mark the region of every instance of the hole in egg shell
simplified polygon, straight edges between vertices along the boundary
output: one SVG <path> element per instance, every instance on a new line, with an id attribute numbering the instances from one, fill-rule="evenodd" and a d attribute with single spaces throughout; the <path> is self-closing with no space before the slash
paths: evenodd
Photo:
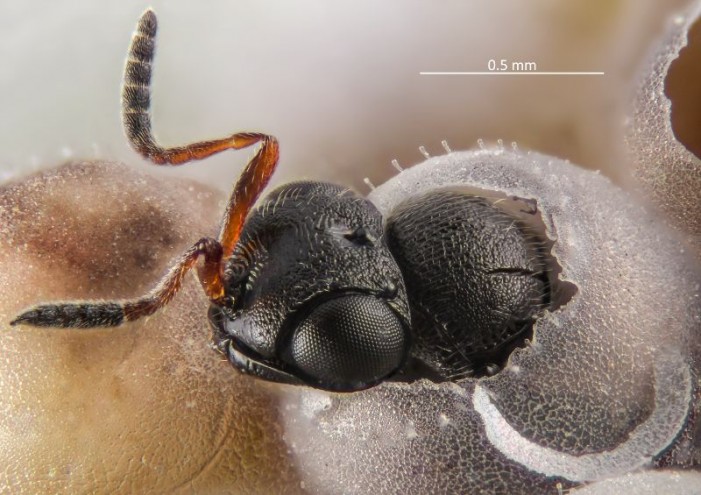
<path id="1" fill-rule="evenodd" d="M 697 157 L 701 157 L 701 92 L 697 91 L 701 84 L 701 23 L 695 20 L 687 32 L 687 44 L 678 52 L 678 56 L 671 62 L 665 78 L 664 85 L 665 94 L 671 103 L 671 124 L 674 135 L 681 144 Z"/>
<path id="2" fill-rule="evenodd" d="M 640 72 L 640 76 L 631 101 L 626 126 L 625 141 L 634 174 L 644 190 L 645 197 L 658 205 L 670 219 L 670 223 L 689 235 L 689 242 L 701 253 L 701 203 L 698 198 L 701 187 L 701 123 L 699 119 L 701 104 L 699 89 L 701 56 L 699 45 L 701 41 L 701 2 L 695 0 L 688 8 L 669 20 L 666 32 L 654 46 Z"/>
<path id="3" fill-rule="evenodd" d="M 386 383 L 358 394 L 341 395 L 300 388 L 284 389 L 281 401 L 285 438 L 303 479 L 313 493 L 428 492 L 469 493 L 485 490 L 496 493 L 556 492 L 558 486 L 568 488 L 656 465 L 699 464 L 699 452 L 694 443 L 690 418 L 696 414 L 695 400 L 700 340 L 699 268 L 684 248 L 684 243 L 655 216 L 604 177 L 543 154 L 484 149 L 435 157 L 400 173 L 368 195 L 384 215 L 406 198 L 439 188 L 472 187 L 538 202 L 547 237 L 553 242 L 551 253 L 561 267 L 560 278 L 578 289 L 569 302 L 537 319 L 531 344 L 513 352 L 503 371 L 492 377 L 436 385 L 426 380 L 408 384 Z"/>
<path id="4" fill-rule="evenodd" d="M 508 195 L 503 192 L 471 186 L 461 186 L 459 187 L 450 187 L 446 190 L 453 190 L 468 195 L 484 198 L 496 207 L 503 211 L 526 227 L 526 232 L 533 237 L 534 242 L 540 244 L 541 255 L 545 265 L 547 281 L 550 293 L 549 298 L 548 310 L 555 311 L 569 302 L 577 292 L 577 286 L 561 278 L 562 268 L 555 257 L 551 255 L 554 245 L 554 241 L 549 235 L 537 201 L 533 198 L 525 198 L 512 195 Z"/>
<path id="5" fill-rule="evenodd" d="M 540 245 L 539 249 L 545 265 L 547 281 L 550 290 L 548 309 L 553 311 L 568 303 L 577 292 L 576 285 L 561 278 L 562 269 L 556 258 L 551 255 L 555 241 L 549 236 L 537 201 L 533 198 L 526 198 L 507 194 L 503 192 L 466 185 L 430 188 L 430 192 L 441 191 L 449 191 L 482 198 L 517 221 L 523 226 L 526 237 L 532 237 L 532 241 Z M 429 191 L 409 194 L 401 201 L 417 196 Z M 393 205 L 389 210 L 390 212 L 397 205 Z"/>
<path id="6" fill-rule="evenodd" d="M 472 187 L 446 187 L 410 195 L 384 215 L 387 243 L 403 273 L 410 305 L 420 302 L 424 308 L 444 307 L 449 300 L 456 308 L 434 315 L 412 306 L 412 362 L 404 368 L 396 379 L 403 382 L 425 377 L 436 382 L 457 381 L 466 376 L 476 378 L 500 374 L 513 350 L 528 346 L 533 339 L 533 324 L 546 310 L 555 311 L 572 299 L 576 291 L 576 285 L 560 279 L 562 269 L 551 254 L 553 241 L 549 239 L 536 201 Z M 501 339 L 497 337 L 515 321 L 519 321 L 510 335 Z M 515 288 L 532 290 L 527 303 Z M 502 288 L 512 289 L 503 296 Z M 526 313 L 521 304 L 527 305 Z"/>

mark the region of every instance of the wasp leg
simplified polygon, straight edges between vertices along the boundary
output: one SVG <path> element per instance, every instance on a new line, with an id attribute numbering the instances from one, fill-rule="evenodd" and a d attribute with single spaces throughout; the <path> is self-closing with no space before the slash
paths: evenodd
<path id="1" fill-rule="evenodd" d="M 164 148 L 157 143 L 151 131 L 150 102 L 150 88 L 152 65 L 155 52 L 155 39 L 157 28 L 157 21 L 155 13 L 149 9 L 141 17 L 132 40 L 124 73 L 122 93 L 122 119 L 126 135 L 133 148 L 143 156 L 156 164 L 178 165 L 194 160 L 199 160 L 229 149 L 242 149 L 260 142 L 260 147 L 241 175 L 235 187 L 224 216 L 219 239 L 223 249 L 223 259 L 228 258 L 233 251 L 241 231 L 244 220 L 255 201 L 267 184 L 276 167 L 280 155 L 277 140 L 272 136 L 260 133 L 248 132 L 237 133 L 222 139 L 198 142 L 184 146 Z"/>
<path id="2" fill-rule="evenodd" d="M 13 325 L 24 324 L 48 327 L 67 327 L 84 328 L 117 326 L 127 321 L 132 321 L 152 314 L 170 302 L 181 287 L 185 274 L 194 267 L 199 257 L 204 255 L 204 264 L 199 271 L 201 285 L 213 303 L 220 303 L 224 295 L 224 291 L 219 269 L 222 257 L 221 245 L 215 239 L 203 238 L 188 250 L 181 257 L 154 289 L 144 296 L 136 299 L 124 301 L 88 301 L 68 303 L 39 305 L 21 314 L 9 324 Z"/>

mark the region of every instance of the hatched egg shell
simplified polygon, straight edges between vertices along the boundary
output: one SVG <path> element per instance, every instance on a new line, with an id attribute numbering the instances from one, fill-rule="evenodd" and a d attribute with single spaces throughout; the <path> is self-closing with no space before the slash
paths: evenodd
<path id="1" fill-rule="evenodd" d="M 410 384 L 386 383 L 362 393 L 330 396 L 332 405 L 311 416 L 304 412 L 305 388 L 289 389 L 283 397 L 285 436 L 305 482 L 315 493 L 424 492 L 471 493 L 486 491 L 515 493 L 556 492 L 558 482 L 565 488 L 633 471 L 654 464 L 680 436 L 690 436 L 688 421 L 699 362 L 701 311 L 699 300 L 700 270 L 673 232 L 603 176 L 542 154 L 486 149 L 438 156 L 404 171 L 368 195 L 385 216 L 405 198 L 440 187 L 469 186 L 536 201 L 562 271 L 561 278 L 576 285 L 578 291 L 567 304 L 537 320 L 532 344 L 514 353 L 504 370 L 491 378 L 442 384 L 421 381 Z M 671 464 L 698 454 L 698 440 L 689 442 L 665 462 Z"/>
<path id="2" fill-rule="evenodd" d="M 629 474 L 595 483 L 586 487 L 573 490 L 570 494 L 583 495 L 604 495 L 628 493 L 633 493 L 637 495 L 698 495 L 701 487 L 701 473 L 689 471 L 645 471 L 637 473 Z"/>
<path id="3" fill-rule="evenodd" d="M 635 94 L 626 128 L 626 139 L 629 155 L 634 167 L 634 174 L 642 185 L 650 199 L 660 206 L 670 218 L 673 224 L 695 237 L 698 244 L 701 233 L 701 162 L 698 155 L 701 147 L 699 118 L 701 114 L 698 91 L 700 74 L 697 68 L 701 62 L 701 53 L 696 46 L 700 40 L 689 43 L 689 37 L 701 13 L 701 1 L 692 4 L 687 11 L 672 18 L 666 33 L 660 41 L 641 72 L 642 76 Z M 684 89 L 680 84 L 688 84 Z M 674 93 L 670 100 L 670 90 Z"/>
<path id="4" fill-rule="evenodd" d="M 9 327 L 9 321 L 26 307 L 43 302 L 81 298 L 119 299 L 143 294 L 152 287 L 180 254 L 202 236 L 213 232 L 220 213 L 220 194 L 186 179 L 156 178 L 116 163 L 96 162 L 71 164 L 0 187 L 0 343 L 4 355 L 0 363 L 0 465 L 0 492 L 20 494 L 78 493 L 294 493 L 299 485 L 282 443 L 271 398 L 255 381 L 240 375 L 209 347 L 211 334 L 206 315 L 209 304 L 194 276 L 188 276 L 180 293 L 166 309 L 146 319 L 117 328 L 88 330 Z"/>

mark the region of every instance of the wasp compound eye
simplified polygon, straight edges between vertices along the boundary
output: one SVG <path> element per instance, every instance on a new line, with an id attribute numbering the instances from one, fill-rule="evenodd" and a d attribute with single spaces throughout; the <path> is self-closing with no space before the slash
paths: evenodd
<path id="1" fill-rule="evenodd" d="M 376 297 L 361 295 L 349 295 L 323 302 L 302 320 L 293 332 L 283 353 L 283 359 L 307 376 L 309 381 L 317 382 L 319 387 L 342 391 L 348 391 L 366 388 L 384 379 L 399 369 L 405 361 L 408 347 L 407 333 L 399 318 L 386 303 Z"/>

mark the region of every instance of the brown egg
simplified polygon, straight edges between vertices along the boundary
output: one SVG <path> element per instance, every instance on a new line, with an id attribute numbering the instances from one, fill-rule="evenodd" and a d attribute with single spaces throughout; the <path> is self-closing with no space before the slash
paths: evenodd
<path id="1" fill-rule="evenodd" d="M 129 297 L 149 290 L 179 254 L 203 235 L 213 232 L 219 215 L 221 194 L 187 179 L 157 179 L 113 162 L 72 163 L 0 188 L 0 338 L 4 356 L 0 364 L 1 414 L 0 419 L 0 488 L 13 493 L 294 493 L 298 486 L 267 391 L 252 380 L 239 374 L 209 346 L 208 303 L 192 274 L 171 306 L 146 320 L 113 329 L 76 330 L 9 327 L 10 318 L 26 307 L 47 300 Z"/>

